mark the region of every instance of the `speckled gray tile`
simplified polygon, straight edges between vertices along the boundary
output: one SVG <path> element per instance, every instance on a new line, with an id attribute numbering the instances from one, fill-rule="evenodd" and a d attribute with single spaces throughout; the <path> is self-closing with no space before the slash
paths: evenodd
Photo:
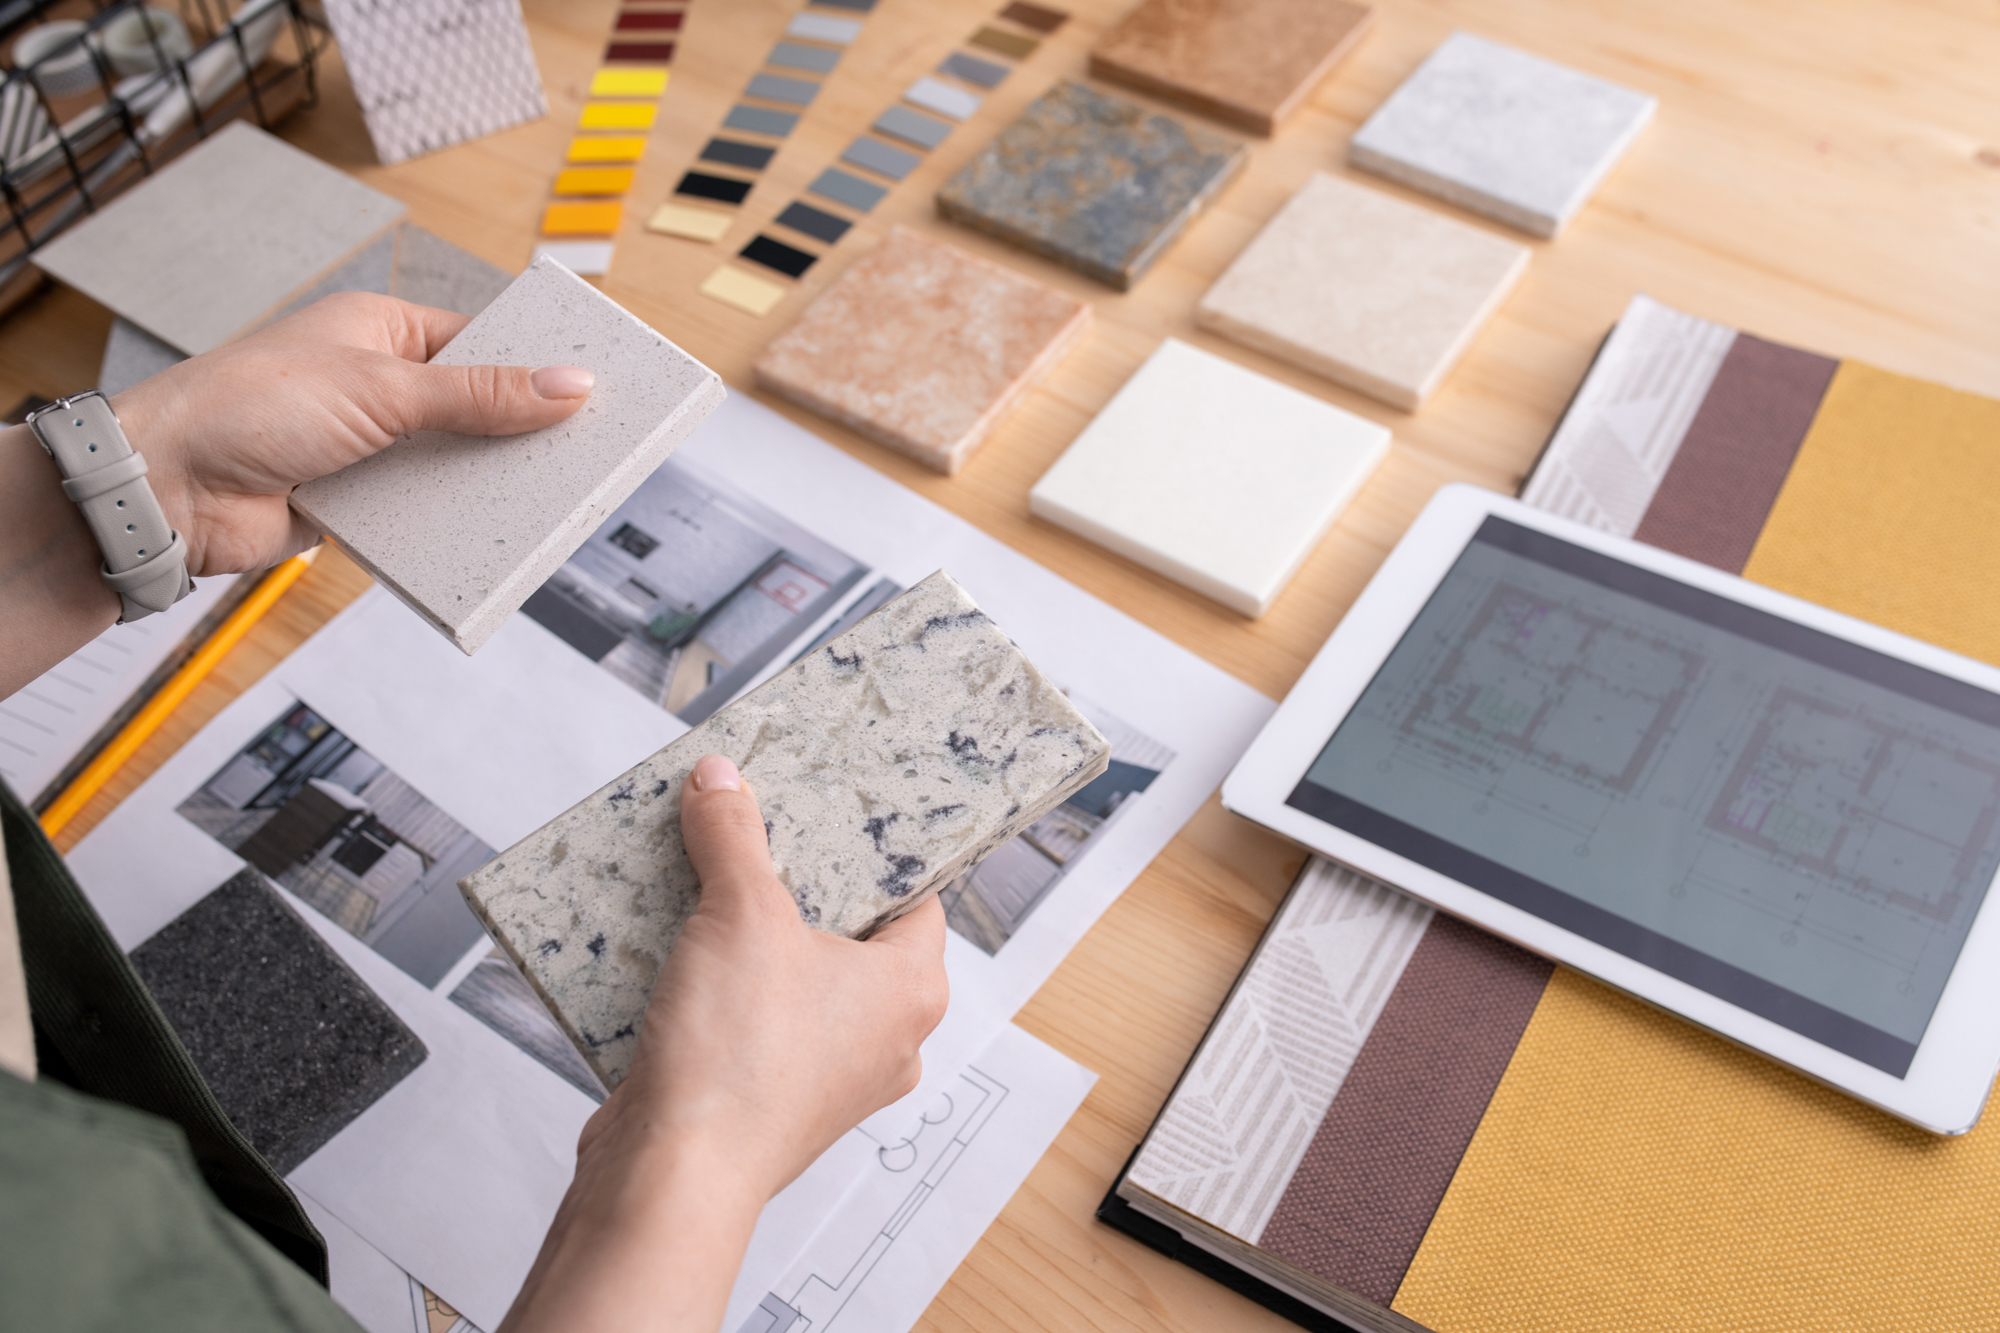
<path id="1" fill-rule="evenodd" d="M 114 317 L 100 368 L 98 388 L 108 396 L 115 395 L 185 359 L 182 353 L 126 320 Z"/>
<path id="2" fill-rule="evenodd" d="M 364 292 L 387 295 L 391 292 L 399 234 L 404 228 L 397 227 L 382 235 L 318 282 L 288 301 L 264 322 L 276 320 L 316 302 L 326 296 L 344 292 Z"/>
<path id="3" fill-rule="evenodd" d="M 434 364 L 530 366 L 578 364 L 597 373 L 596 388 L 575 416 L 543 430 L 499 440 L 425 431 L 294 492 L 292 506 L 332 537 L 371 574 L 468 654 L 476 650 L 725 396 L 720 378 L 557 262 L 538 259 L 434 358 Z"/>
<path id="4" fill-rule="evenodd" d="M 181 351 L 197 355 L 254 328 L 382 236 L 405 216 L 404 205 L 250 124 L 232 123 L 34 254 L 37 266 Z"/>
<path id="5" fill-rule="evenodd" d="M 231 1120 L 280 1174 L 291 1171 L 428 1058 L 424 1045 L 254 869 L 247 868 L 189 908 L 133 951 L 130 959 Z"/>
<path id="6" fill-rule="evenodd" d="M 1448 37 L 1351 138 L 1349 162 L 1541 237 L 1558 235 L 1583 206 L 1654 114 L 1655 98 L 1463 31 Z"/>
<path id="7" fill-rule="evenodd" d="M 468 900 L 530 980 L 606 1086 L 615 1087 L 628 1071 L 653 981 L 699 898 L 699 883 L 681 845 L 680 787 L 700 756 L 720 752 L 737 763 L 760 799 L 777 871 L 809 925 L 857 939 L 913 908 L 1106 769 L 1110 745 L 953 581 L 940 571 L 460 881 Z"/>
<path id="8" fill-rule="evenodd" d="M 407 224 L 400 229 L 391 293 L 410 302 L 446 309 L 471 317 L 478 314 L 505 290 L 513 279 L 507 272 L 421 228 Z"/>
<path id="9" fill-rule="evenodd" d="M 1070 266 L 1119 290 L 1129 289 L 1242 166 L 1248 156 L 1241 142 L 1150 110 L 1133 101 L 1066 81 L 1042 96 L 938 192 L 937 206 L 941 216 L 985 231 Z"/>

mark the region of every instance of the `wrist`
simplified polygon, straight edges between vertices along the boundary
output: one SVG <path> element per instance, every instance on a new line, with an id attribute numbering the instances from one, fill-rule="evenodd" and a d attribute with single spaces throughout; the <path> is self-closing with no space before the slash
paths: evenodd
<path id="1" fill-rule="evenodd" d="M 187 432 L 172 422 L 172 409 L 162 398 L 161 376 L 112 397 L 109 401 L 131 448 L 147 460 L 147 480 L 171 528 L 180 533 L 187 546 L 187 568 L 191 576 L 200 577 L 206 572 L 207 538 L 192 501 L 192 488 L 183 445 Z"/>

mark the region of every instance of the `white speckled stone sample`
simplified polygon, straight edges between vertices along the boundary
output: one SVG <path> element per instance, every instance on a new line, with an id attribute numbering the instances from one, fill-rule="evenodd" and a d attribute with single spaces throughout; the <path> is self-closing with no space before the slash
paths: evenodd
<path id="1" fill-rule="evenodd" d="M 627 1072 L 656 976 L 699 900 L 700 885 L 680 842 L 679 803 L 681 786 L 699 757 L 720 752 L 736 762 L 762 805 L 775 866 L 809 925 L 858 939 L 917 906 L 1107 769 L 1110 745 L 948 575 L 939 571 L 460 881 L 468 901 L 524 972 L 596 1073 L 614 1088 Z"/>
<path id="2" fill-rule="evenodd" d="M 1592 195 L 1657 109 L 1655 98 L 1462 31 L 1448 37 L 1351 138 L 1348 161 L 1543 238 L 1557 236 Z"/>
<path id="3" fill-rule="evenodd" d="M 404 205 L 246 122 L 233 122 L 35 253 L 37 266 L 187 355 L 203 353 L 255 328 L 388 232 L 406 215 Z"/>
<path id="4" fill-rule="evenodd" d="M 1388 451 L 1389 429 L 1185 343 L 1170 338 L 1149 358 L 1031 490 L 1031 511 L 1248 616 L 1260 616 L 1270 606 Z"/>
<path id="5" fill-rule="evenodd" d="M 1195 312 L 1198 324 L 1405 410 L 1414 410 L 1430 397 L 1526 270 L 1529 249 L 1482 229 L 1333 176 L 1319 173 L 1306 182 L 1206 293 Z"/>
<path id="6" fill-rule="evenodd" d="M 538 259 L 433 358 L 433 364 L 527 366 L 574 363 L 596 372 L 596 387 L 574 416 L 544 429 L 502 439 L 424 431 L 294 492 L 291 506 L 339 543 L 365 569 L 468 654 L 474 652 L 723 399 L 726 389 L 714 373 L 558 263 Z"/>

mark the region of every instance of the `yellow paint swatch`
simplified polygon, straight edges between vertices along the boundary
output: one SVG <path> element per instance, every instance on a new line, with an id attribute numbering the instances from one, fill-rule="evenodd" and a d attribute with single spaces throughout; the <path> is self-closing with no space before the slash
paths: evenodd
<path id="1" fill-rule="evenodd" d="M 698 290 L 705 295 L 756 316 L 765 315 L 787 295 L 787 288 L 755 277 L 736 268 L 726 265 L 715 270 Z"/>
<path id="2" fill-rule="evenodd" d="M 635 162 L 642 157 L 646 144 L 645 138 L 630 136 L 579 136 L 572 141 L 568 153 L 568 162 L 577 163 Z"/>
<path id="3" fill-rule="evenodd" d="M 546 207 L 542 225 L 542 234 L 554 236 L 585 235 L 610 235 L 618 229 L 622 214 L 622 204 L 617 201 L 583 203 L 552 203 Z"/>
<path id="4" fill-rule="evenodd" d="M 590 89 L 590 97 L 660 97 L 668 86 L 669 72 L 664 70 L 622 69 L 601 69 L 594 75 Z"/>
<path id="5" fill-rule="evenodd" d="M 656 210 L 646 223 L 647 229 L 654 232 L 708 242 L 719 240 L 728 230 L 734 220 L 734 214 L 667 203 Z"/>
<path id="6" fill-rule="evenodd" d="M 653 126 L 657 111 L 657 107 L 643 103 L 625 103 L 591 102 L 583 107 L 577 127 L 586 130 L 650 130 Z"/>
<path id="7" fill-rule="evenodd" d="M 622 195 L 630 189 L 636 172 L 630 167 L 604 167 L 600 168 L 566 168 L 559 173 L 554 190 L 557 195 Z"/>

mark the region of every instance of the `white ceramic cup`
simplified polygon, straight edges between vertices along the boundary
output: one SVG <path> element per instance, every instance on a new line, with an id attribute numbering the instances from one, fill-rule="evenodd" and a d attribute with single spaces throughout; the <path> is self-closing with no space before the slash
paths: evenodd
<path id="1" fill-rule="evenodd" d="M 178 15 L 156 6 L 130 9 L 105 26 L 101 35 L 104 50 L 114 68 L 122 75 L 146 74 L 162 67 L 153 43 L 156 36 L 159 51 L 171 62 L 185 59 L 192 54 L 193 45 L 186 27 Z M 147 32 L 149 20 L 153 36 Z"/>
<path id="2" fill-rule="evenodd" d="M 32 71 L 35 80 L 47 97 L 58 98 L 85 92 L 98 84 L 98 72 L 89 50 L 90 41 L 75 42 L 59 55 L 50 54 L 84 32 L 87 26 L 81 21 L 61 20 L 42 24 L 29 29 L 18 38 L 13 49 L 14 64 L 22 68 L 36 66 Z"/>

